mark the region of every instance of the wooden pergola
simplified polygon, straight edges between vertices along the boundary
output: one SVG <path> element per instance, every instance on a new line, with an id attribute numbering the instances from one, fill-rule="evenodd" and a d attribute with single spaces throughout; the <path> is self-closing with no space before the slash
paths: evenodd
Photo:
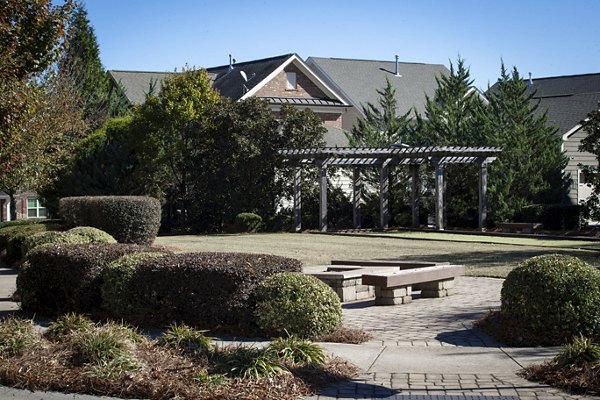
<path id="1" fill-rule="evenodd" d="M 487 169 L 502 149 L 494 147 L 468 147 L 446 146 L 412 147 L 404 145 L 396 145 L 389 148 L 370 148 L 364 147 L 342 148 L 310 148 L 281 150 L 281 154 L 285 156 L 288 162 L 296 167 L 294 175 L 294 203 L 295 231 L 302 230 L 301 218 L 301 173 L 303 165 L 317 165 L 319 169 L 320 196 L 319 201 L 319 230 L 327 231 L 327 170 L 329 166 L 352 167 L 353 171 L 353 219 L 355 228 L 360 228 L 360 203 L 362 195 L 362 186 L 360 176 L 360 168 L 366 166 L 380 168 L 380 226 L 384 229 L 388 228 L 389 220 L 389 170 L 391 166 L 404 165 L 409 166 L 411 177 L 411 186 L 412 226 L 419 226 L 419 166 L 431 162 L 435 167 L 435 225 L 438 230 L 444 230 L 444 175 L 445 166 L 451 164 L 479 164 L 479 229 L 483 231 L 486 227 L 487 209 Z"/>

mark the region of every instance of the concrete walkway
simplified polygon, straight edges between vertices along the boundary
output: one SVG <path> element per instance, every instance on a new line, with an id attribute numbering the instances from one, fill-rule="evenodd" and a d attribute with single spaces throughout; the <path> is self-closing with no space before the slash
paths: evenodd
<path id="1" fill-rule="evenodd" d="M 378 398 L 404 400 L 446 400 L 479 399 L 501 400 L 506 399 L 547 400 L 598 399 L 598 397 L 569 395 L 565 392 L 519 378 L 515 373 L 525 365 L 553 357 L 557 348 L 504 348 L 478 329 L 473 328 L 473 322 L 490 309 L 499 307 L 502 281 L 497 279 L 464 277 L 457 280 L 457 295 L 439 299 L 415 299 L 412 303 L 398 306 L 375 307 L 372 301 L 344 304 L 344 324 L 349 327 L 365 329 L 373 335 L 373 341 L 360 345 L 322 343 L 323 347 L 331 354 L 345 359 L 360 367 L 361 373 L 357 378 L 325 389 L 305 400 L 328 399 L 369 399 Z M 93 400 L 110 398 L 81 395 L 25 391 L 0 386 L 0 399 L 31 400 Z M 10 300 L 10 295 L 15 289 L 15 274 L 12 270 L 0 268 L 0 316 L 18 309 Z"/>

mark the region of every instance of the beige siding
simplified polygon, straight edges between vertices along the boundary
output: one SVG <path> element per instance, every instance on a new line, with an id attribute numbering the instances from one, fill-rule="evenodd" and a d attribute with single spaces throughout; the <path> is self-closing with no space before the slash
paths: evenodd
<path id="1" fill-rule="evenodd" d="M 587 133 L 583 130 L 580 130 L 574 133 L 563 142 L 563 148 L 568 158 L 568 163 L 565 172 L 569 174 L 572 180 L 569 196 L 573 204 L 577 204 L 578 200 L 579 180 L 578 172 L 580 168 L 578 165 L 597 165 L 596 157 L 593 154 L 585 152 L 579 152 L 578 149 L 582 139 L 586 137 Z"/>

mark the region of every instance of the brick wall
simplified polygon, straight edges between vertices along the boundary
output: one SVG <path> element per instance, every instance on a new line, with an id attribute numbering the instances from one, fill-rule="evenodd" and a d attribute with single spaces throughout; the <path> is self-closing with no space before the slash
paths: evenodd
<path id="1" fill-rule="evenodd" d="M 258 91 L 254 96 L 261 97 L 288 97 L 321 98 L 326 98 L 327 96 L 307 77 L 294 65 L 290 64 L 281 72 Z M 286 90 L 287 80 L 286 72 L 295 72 L 296 76 L 297 90 Z"/>

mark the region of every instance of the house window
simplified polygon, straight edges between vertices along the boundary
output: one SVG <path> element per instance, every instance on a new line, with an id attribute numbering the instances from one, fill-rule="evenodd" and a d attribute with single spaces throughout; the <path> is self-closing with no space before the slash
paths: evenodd
<path id="1" fill-rule="evenodd" d="M 286 90 L 297 90 L 296 72 L 287 72 L 286 74 L 287 82 L 286 86 Z"/>
<path id="2" fill-rule="evenodd" d="M 47 208 L 43 205 L 41 201 L 36 198 L 27 198 L 27 218 L 47 218 Z"/>

